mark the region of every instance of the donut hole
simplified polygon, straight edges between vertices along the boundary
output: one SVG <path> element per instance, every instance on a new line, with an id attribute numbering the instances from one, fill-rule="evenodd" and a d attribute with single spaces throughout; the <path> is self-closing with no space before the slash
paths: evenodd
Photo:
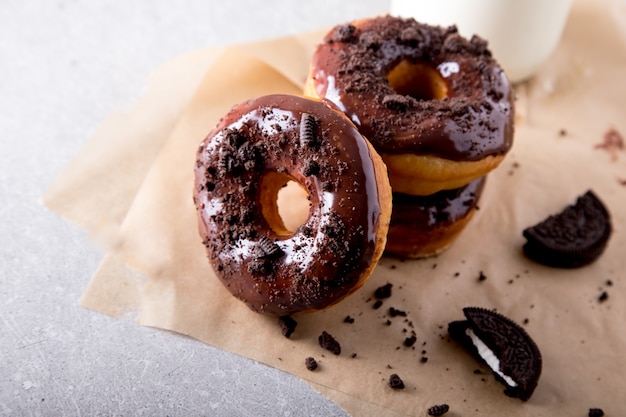
<path id="1" fill-rule="evenodd" d="M 262 212 L 265 219 L 272 230 L 279 235 L 292 235 L 298 228 L 308 220 L 310 206 L 309 195 L 299 182 L 288 174 L 271 172 L 263 176 L 261 182 L 260 203 L 262 208 Z"/>
<path id="2" fill-rule="evenodd" d="M 393 68 L 389 72 L 387 76 L 390 87 L 399 94 L 410 96 L 418 100 L 440 100 L 447 97 L 448 90 L 446 82 L 436 69 L 425 63 L 413 63 L 407 60 L 402 60 Z"/>

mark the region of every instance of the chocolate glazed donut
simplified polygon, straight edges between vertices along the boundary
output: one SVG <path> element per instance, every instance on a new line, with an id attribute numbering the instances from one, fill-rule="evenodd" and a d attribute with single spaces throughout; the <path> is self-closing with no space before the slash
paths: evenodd
<path id="1" fill-rule="evenodd" d="M 316 101 L 288 95 L 273 95 L 253 99 L 234 107 L 200 145 L 196 157 L 194 200 L 197 210 L 200 232 L 214 271 L 229 291 L 255 311 L 275 315 L 286 315 L 304 311 L 323 309 L 337 302 L 360 287 L 372 271 L 383 251 L 391 212 L 391 193 L 384 165 L 379 156 L 345 116 Z M 278 191 L 290 181 L 295 181 L 307 191 L 310 204 L 308 220 L 294 230 L 287 230 L 278 212 L 277 201 Z"/>
<path id="2" fill-rule="evenodd" d="M 485 175 L 499 164 L 512 145 L 514 113 L 512 92 L 508 79 L 489 52 L 486 42 L 475 36 L 470 41 L 460 36 L 455 27 L 443 28 L 420 24 L 414 20 L 385 16 L 336 27 L 328 33 L 313 55 L 310 74 L 304 94 L 328 100 L 347 115 L 381 155 L 388 166 L 393 191 L 416 195 L 428 195 L 444 189 L 455 189 Z"/>
<path id="3" fill-rule="evenodd" d="M 478 204 L 486 181 L 486 176 L 456 190 L 444 190 L 428 196 L 415 196 L 398 193 L 393 193 L 393 210 L 387 239 L 386 252 L 402 258 L 422 258 L 436 255 L 445 251 L 465 228 L 478 208 Z"/>

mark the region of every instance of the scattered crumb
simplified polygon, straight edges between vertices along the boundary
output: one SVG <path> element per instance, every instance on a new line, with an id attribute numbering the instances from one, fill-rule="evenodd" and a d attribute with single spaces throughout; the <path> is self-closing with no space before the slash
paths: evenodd
<path id="1" fill-rule="evenodd" d="M 528 318 L 524 318 L 523 320 L 523 324 L 527 324 L 529 323 L 529 319 Z"/>
<path id="2" fill-rule="evenodd" d="M 380 287 L 375 290 L 374 295 L 379 300 L 391 297 L 392 291 L 391 291 L 393 286 L 390 282 Z"/>
<path id="3" fill-rule="evenodd" d="M 598 408 L 590 408 L 588 414 L 589 417 L 602 417 L 604 416 L 604 412 L 602 409 Z"/>
<path id="4" fill-rule="evenodd" d="M 404 389 L 405 387 L 404 383 L 400 377 L 396 374 L 392 374 L 389 379 L 388 382 L 388 386 L 393 389 Z"/>
<path id="5" fill-rule="evenodd" d="M 305 364 L 306 368 L 310 371 L 313 371 L 317 369 L 318 368 L 318 364 L 316 360 L 312 357 L 307 357 L 305 360 Z"/>
<path id="6" fill-rule="evenodd" d="M 422 356 L 420 360 L 421 363 L 426 363 L 428 361 L 428 357 L 424 356 Z"/>
<path id="7" fill-rule="evenodd" d="M 350 324 L 354 323 L 355 319 L 349 315 L 345 317 L 343 321 L 345 323 L 350 323 Z"/>
<path id="8" fill-rule="evenodd" d="M 324 330 L 318 338 L 319 345 L 323 348 L 331 352 L 336 355 L 339 355 L 341 352 L 341 348 L 339 342 L 331 335 Z"/>
<path id="9" fill-rule="evenodd" d="M 559 130 L 559 136 L 563 136 L 562 137 L 567 135 L 567 133 L 568 133 L 566 129 L 563 128 Z"/>
<path id="10" fill-rule="evenodd" d="M 395 307 L 390 307 L 388 312 L 391 317 L 401 316 L 402 317 L 406 317 L 407 315 L 408 314 L 404 311 L 393 308 Z"/>
<path id="11" fill-rule="evenodd" d="M 479 273 L 478 279 L 479 283 L 480 281 L 484 281 L 488 278 L 487 277 L 482 270 Z"/>
<path id="12" fill-rule="evenodd" d="M 428 415 L 436 417 L 441 416 L 449 411 L 449 406 L 446 404 L 438 404 L 440 405 L 435 405 L 431 407 L 427 410 Z"/>
<path id="13" fill-rule="evenodd" d="M 605 302 L 609 297 L 608 292 L 604 291 L 602 291 L 602 292 L 598 297 L 598 302 L 603 303 L 601 302 Z"/>
<path id="14" fill-rule="evenodd" d="M 458 277 L 460 274 L 460 272 L 455 272 L 454 275 L 454 277 Z"/>
<path id="15" fill-rule="evenodd" d="M 377 300 L 373 305 L 373 309 L 377 309 L 381 307 L 383 303 L 381 300 Z"/>
<path id="16" fill-rule="evenodd" d="M 412 335 L 404 340 L 404 345 L 407 347 L 412 347 L 415 343 L 417 339 L 415 335 Z"/>
<path id="17" fill-rule="evenodd" d="M 292 317 L 288 316 L 282 316 L 278 318 L 278 323 L 281 329 L 282 334 L 286 337 L 289 338 L 295 330 L 297 323 Z"/>
<path id="18" fill-rule="evenodd" d="M 610 286 L 614 285 L 613 284 L 612 280 L 608 279 L 605 281 L 605 285 Z"/>
<path id="19" fill-rule="evenodd" d="M 357 353 L 352 353 L 351 356 L 351 358 L 356 358 L 357 357 Z"/>

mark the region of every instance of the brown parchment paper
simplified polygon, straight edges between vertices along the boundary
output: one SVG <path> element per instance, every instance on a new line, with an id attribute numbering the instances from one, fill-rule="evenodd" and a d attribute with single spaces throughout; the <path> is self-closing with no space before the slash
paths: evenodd
<path id="1" fill-rule="evenodd" d="M 117 158 L 139 158 L 141 166 L 130 173 L 134 185 L 118 195 L 112 186 L 108 204 L 122 221 L 108 221 L 108 227 L 98 228 L 102 211 L 92 215 L 80 206 L 72 210 L 63 210 L 94 196 L 100 177 L 83 166 L 61 177 L 43 199 L 48 206 L 107 240 L 111 249 L 80 301 L 84 306 L 113 315 L 136 310 L 138 323 L 179 332 L 300 376 L 353 415 L 423 415 L 430 405 L 446 402 L 452 407 L 449 415 L 504 415 L 513 416 L 584 415 L 589 407 L 602 407 L 608 415 L 624 415 L 626 324 L 625 242 L 626 154 L 623 149 L 600 147 L 608 130 L 626 133 L 626 102 L 626 7 L 619 1 L 578 0 L 574 5 L 560 46 L 550 61 L 532 81 L 517 87 L 519 112 L 514 148 L 500 168 L 491 174 L 478 213 L 452 248 L 437 258 L 405 262 L 384 257 L 366 285 L 351 297 L 325 312 L 295 316 L 300 325 L 290 339 L 283 338 L 274 319 L 254 314 L 227 293 L 211 272 L 198 236 L 191 196 L 194 153 L 203 136 L 233 104 L 258 95 L 281 92 L 299 94 L 306 75 L 310 54 L 324 32 L 230 48 L 201 62 L 212 63 L 192 97 L 182 95 L 176 110 L 155 104 L 148 118 L 176 120 L 159 131 L 141 127 L 127 138 L 151 149 L 144 153 L 131 152 L 132 145 L 105 144 L 106 134 L 94 137 L 79 157 L 93 156 L 95 151 L 108 150 L 101 169 L 118 165 Z M 487 371 L 446 336 L 447 322 L 462 318 L 461 308 L 470 305 L 494 308 L 524 325 L 544 354 L 543 374 L 533 397 L 526 404 L 502 395 L 502 387 Z M 594 265 L 577 270 L 553 270 L 527 261 L 521 253 L 522 229 L 565 207 L 590 187 L 603 199 L 613 216 L 614 232 L 607 251 Z M 317 336 L 325 329 L 341 342 L 343 353 L 337 357 L 318 347 Z M 379 310 L 372 309 L 373 289 L 392 281 L 394 293 Z M 396 392 L 385 386 L 390 373 L 399 373 L 408 388 Z M 315 356 L 321 365 L 317 372 L 308 372 L 303 365 L 306 356 Z M 405 347 L 402 342 L 413 330 L 418 337 L 414 349 Z M 407 312 L 407 317 L 390 317 L 389 306 Z M 92 186 L 70 187 L 77 175 Z M 597 296 L 607 290 L 609 299 L 600 303 Z M 356 320 L 351 324 L 342 322 L 348 314 Z M 199 56 L 217 53 L 213 50 L 198 52 Z M 113 130 L 121 129 L 114 120 L 109 122 Z M 478 281 L 481 270 L 488 279 Z M 136 120 L 134 111 L 125 120 Z M 120 174 L 110 181 L 123 181 Z M 290 204 L 295 195 L 284 197 Z"/>

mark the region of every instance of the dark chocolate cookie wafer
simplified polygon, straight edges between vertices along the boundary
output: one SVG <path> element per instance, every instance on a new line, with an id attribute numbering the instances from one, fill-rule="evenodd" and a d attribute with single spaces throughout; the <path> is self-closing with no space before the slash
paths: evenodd
<path id="1" fill-rule="evenodd" d="M 475 307 L 466 307 L 463 311 L 467 320 L 451 322 L 448 327 L 449 334 L 478 359 L 487 364 L 492 370 L 496 378 L 506 386 L 504 393 L 509 396 L 519 398 L 523 401 L 529 400 L 536 387 L 542 370 L 542 356 L 536 344 L 522 327 L 503 315 L 483 308 Z"/>
<path id="2" fill-rule="evenodd" d="M 575 204 L 568 206 L 560 213 L 549 217 L 540 223 L 524 230 L 523 235 L 527 241 L 523 249 L 527 257 L 545 265 L 564 268 L 575 268 L 589 264 L 599 257 L 604 250 L 611 234 L 612 230 L 609 212 L 604 205 L 592 191 L 587 191 L 584 195 L 578 198 Z"/>

